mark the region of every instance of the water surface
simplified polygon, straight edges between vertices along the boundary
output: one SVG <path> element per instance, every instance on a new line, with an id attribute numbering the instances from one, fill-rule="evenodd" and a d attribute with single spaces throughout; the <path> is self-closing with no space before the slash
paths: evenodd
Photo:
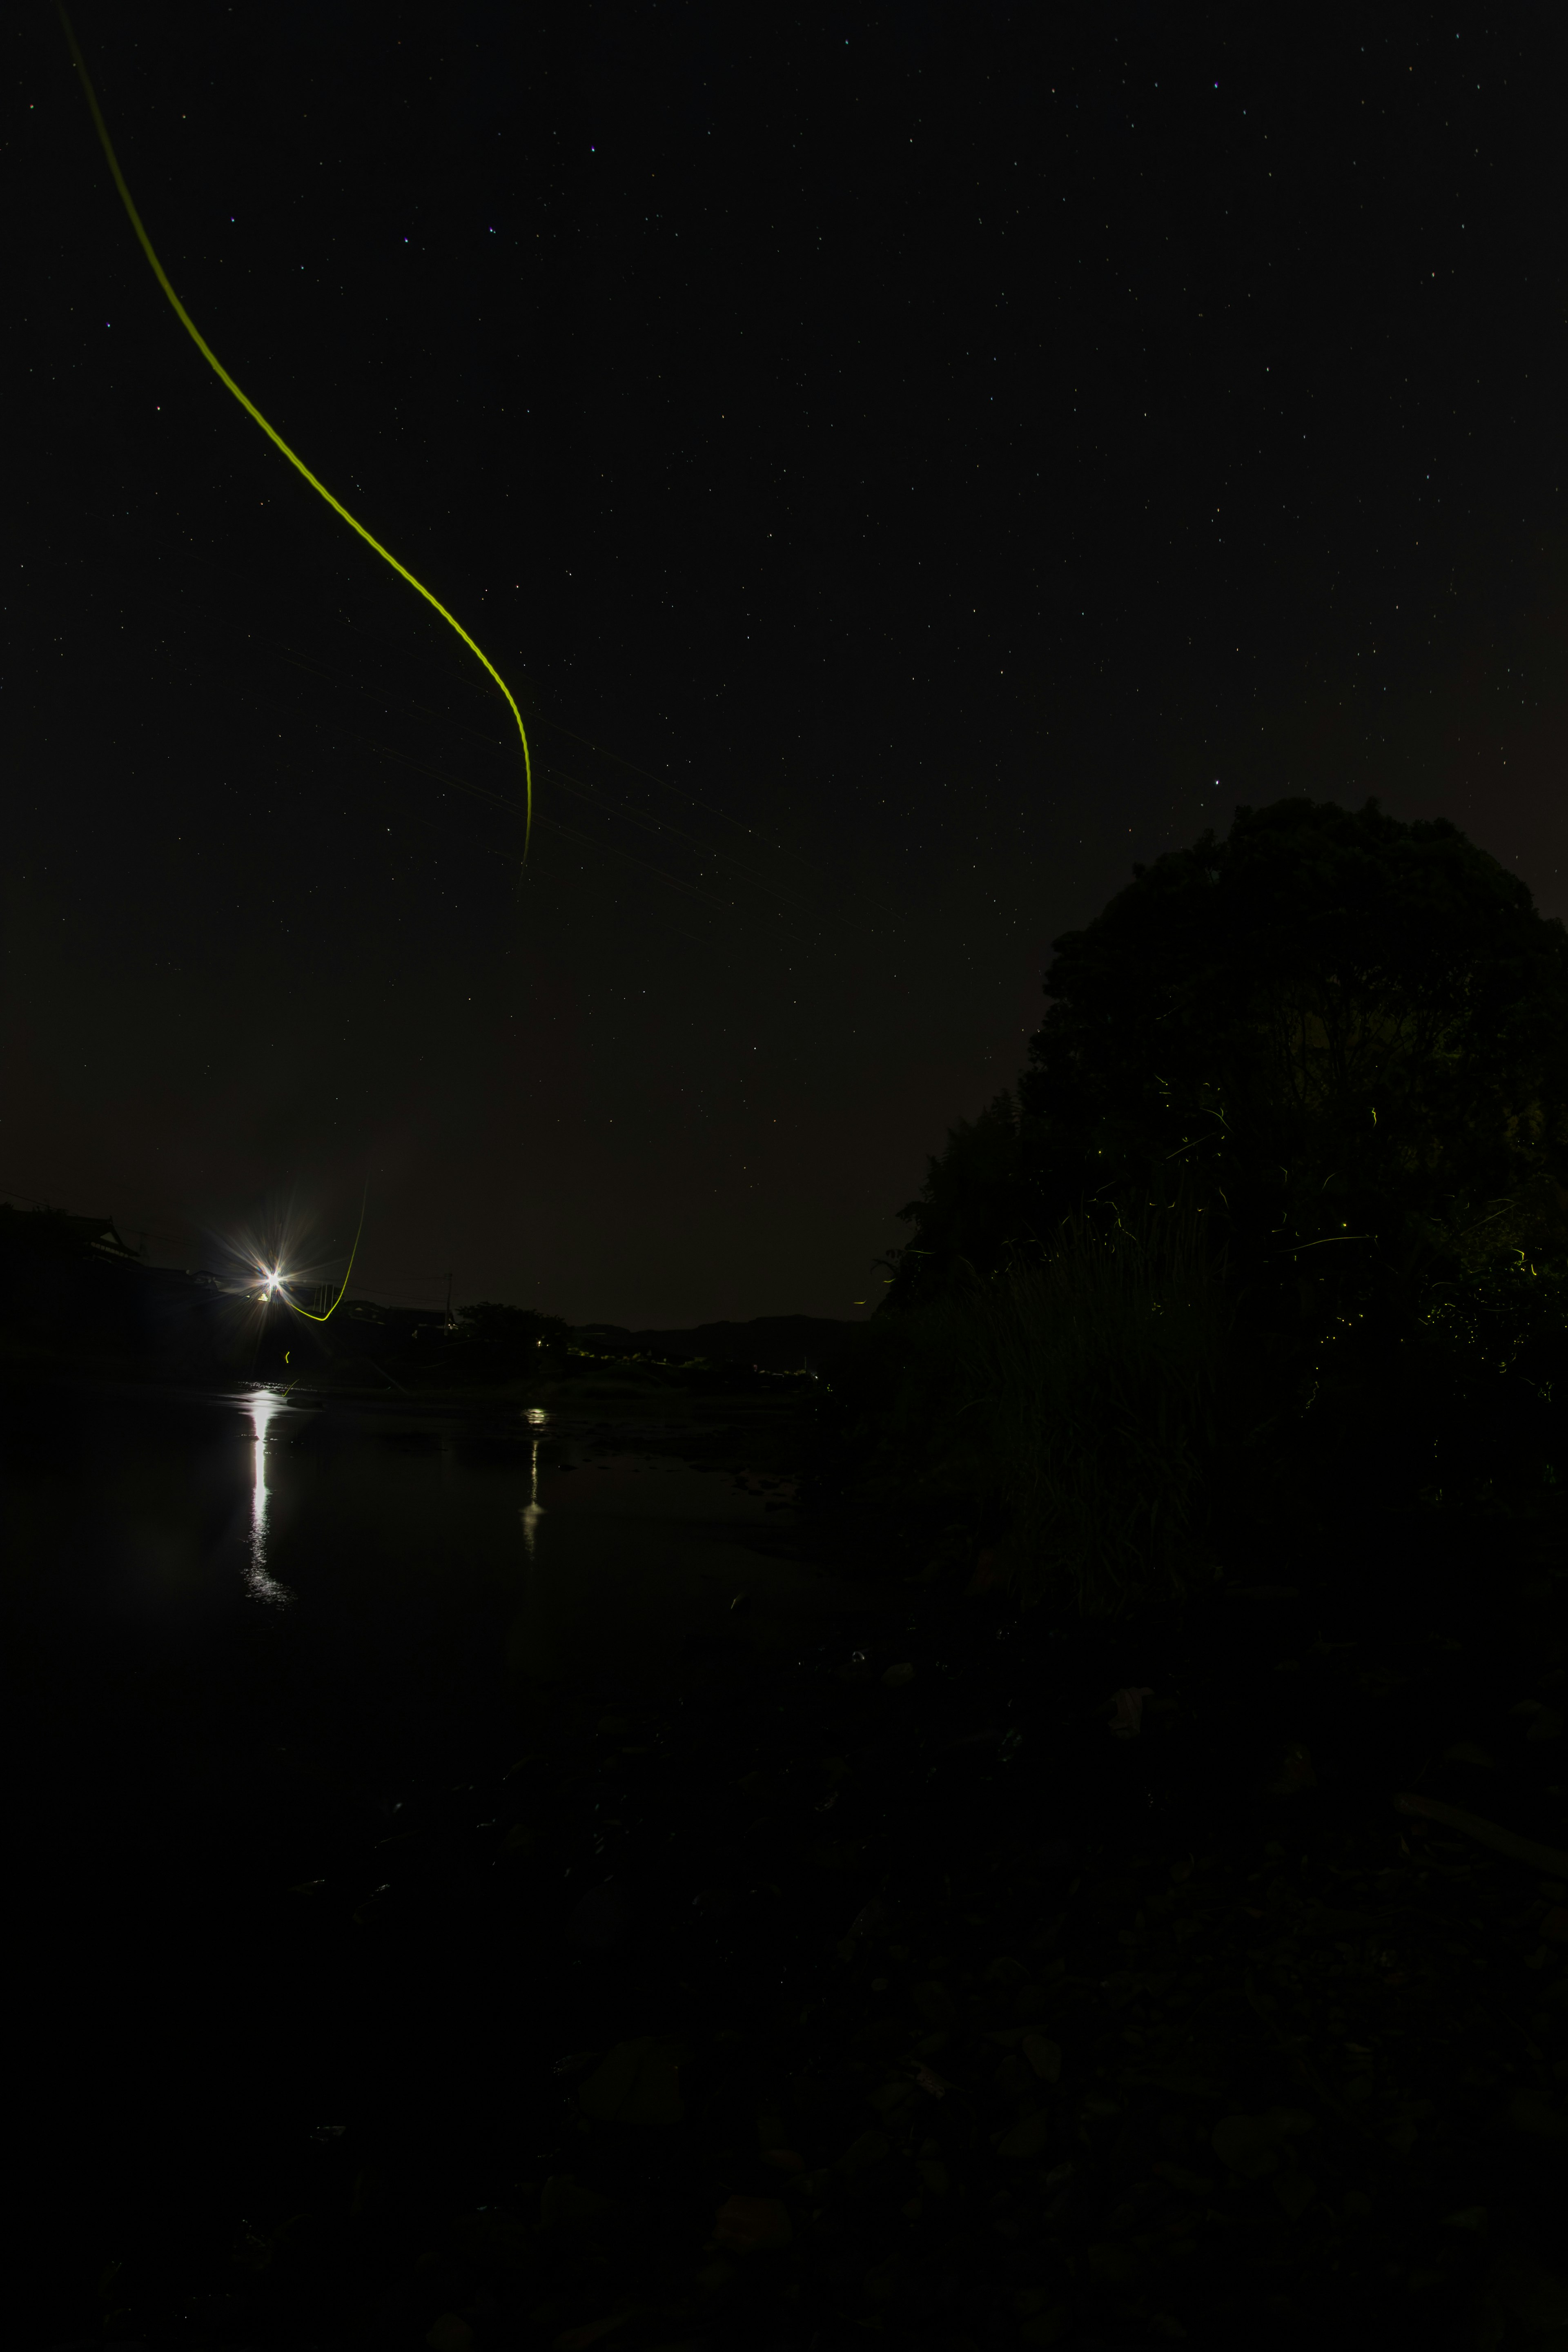
<path id="1" fill-rule="evenodd" d="M 443 2054 L 409 2029 L 410 1984 L 380 1976 L 351 1932 L 300 1964 L 294 1924 L 307 1892 L 437 1790 L 452 1803 L 548 1733 L 552 1692 L 586 1683 L 607 1696 L 660 1688 L 694 1639 L 720 1632 L 767 1649 L 814 1638 L 846 1601 L 802 1553 L 779 1419 L 742 1401 L 656 1423 L 502 1407 L 476 1412 L 330 1402 L 261 1388 L 224 1396 L 11 1390 L 0 1418 L 0 1606 L 12 1762 L 13 1883 L 24 1920 L 16 1993 L 37 2050 L 18 2129 L 37 2158 L 40 2196 L 78 2182 L 95 2211 L 121 2180 L 199 2170 L 203 2145 L 232 2145 L 237 2118 L 253 2117 L 257 2157 L 409 2065 L 477 2065 L 454 1990 L 525 1957 L 466 1953 L 455 1922 L 448 1980 L 428 1983 L 429 2015 L 451 2016 Z"/>

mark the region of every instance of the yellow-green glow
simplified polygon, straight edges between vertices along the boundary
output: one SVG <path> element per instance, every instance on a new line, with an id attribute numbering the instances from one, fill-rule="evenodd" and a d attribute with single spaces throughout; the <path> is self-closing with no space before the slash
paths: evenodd
<path id="1" fill-rule="evenodd" d="M 331 1306 L 324 1313 L 319 1315 L 304 1309 L 290 1298 L 287 1302 L 290 1311 L 307 1319 L 323 1323 L 331 1318 L 345 1294 L 363 1230 L 368 1190 L 362 1201 L 362 1211 L 353 1245 L 340 1290 Z"/>
<path id="2" fill-rule="evenodd" d="M 97 132 L 120 195 L 137 238 L 159 284 L 179 320 L 217 377 L 288 460 L 325 502 L 444 619 L 479 661 L 502 692 L 518 727 L 525 768 L 525 862 L 531 831 L 531 768 L 530 750 L 520 710 L 504 679 L 479 646 L 437 597 L 373 536 L 321 482 L 263 415 L 220 363 L 188 315 L 167 278 L 136 210 L 112 146 L 83 58 L 62 2 L 58 10 Z"/>

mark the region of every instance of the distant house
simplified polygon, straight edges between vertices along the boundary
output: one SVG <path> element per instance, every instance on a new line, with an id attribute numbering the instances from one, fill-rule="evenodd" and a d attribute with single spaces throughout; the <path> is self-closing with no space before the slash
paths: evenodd
<path id="1" fill-rule="evenodd" d="M 76 1215 L 44 1206 L 24 1209 L 0 1202 L 0 1356 L 7 1365 L 75 1370 L 110 1370 L 186 1379 L 209 1377 L 217 1369 L 222 1345 L 220 1294 L 212 1278 L 154 1266 L 127 1243 L 111 1217 Z"/>
<path id="2" fill-rule="evenodd" d="M 444 1340 L 447 1336 L 447 1318 L 444 1307 L 406 1307 L 384 1306 L 378 1310 L 384 1325 L 390 1333 L 404 1340 Z"/>
<path id="3" fill-rule="evenodd" d="M 0 1247 L 19 1246 L 43 1255 L 78 1257 L 90 1255 L 128 1264 L 141 1264 L 142 1253 L 129 1246 L 119 1233 L 111 1217 L 73 1215 L 41 1205 L 24 1210 L 8 1203 L 0 1203 Z"/>
<path id="4" fill-rule="evenodd" d="M 329 1356 L 345 1344 L 376 1362 L 389 1356 L 396 1360 L 410 1343 L 421 1342 L 422 1358 L 448 1338 L 444 1308 L 404 1307 L 363 1298 L 346 1298 L 334 1307 L 336 1293 L 330 1285 L 312 1295 L 310 1312 L 331 1318 L 329 1329 L 322 1334 L 322 1346 Z"/>
<path id="5" fill-rule="evenodd" d="M 588 1354 L 627 1357 L 641 1353 L 679 1362 L 702 1359 L 763 1370 L 821 1372 L 843 1344 L 850 1325 L 835 1319 L 798 1315 L 757 1318 L 745 1322 L 716 1322 L 677 1329 L 633 1329 L 605 1324 L 578 1327 L 570 1333 L 574 1344 Z"/>

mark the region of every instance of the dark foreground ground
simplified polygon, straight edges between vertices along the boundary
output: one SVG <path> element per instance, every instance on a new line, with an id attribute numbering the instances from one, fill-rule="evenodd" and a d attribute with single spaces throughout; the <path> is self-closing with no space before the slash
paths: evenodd
<path id="1" fill-rule="evenodd" d="M 194 1925 L 192 1999 L 266 1998 L 269 1983 L 317 1988 L 384 2055 L 344 2110 L 251 2132 L 241 2088 L 221 2145 L 192 2147 L 184 2189 L 94 2172 L 95 2117 L 79 2117 L 80 2180 L 42 2184 L 48 2221 L 12 2270 L 31 2344 L 283 2347 L 726 2347 L 826 2352 L 878 2342 L 959 2352 L 1009 2347 L 1505 2345 L 1560 2341 L 1568 2328 L 1568 1891 L 1548 1856 L 1521 1861 L 1394 1810 L 1401 1791 L 1440 1800 L 1550 1848 L 1564 1847 L 1563 1533 L 1557 1525 L 1433 1521 L 1376 1529 L 1324 1561 L 1255 1560 L 1236 1592 L 1112 1631 L 1017 1625 L 1000 1601 L 942 1583 L 868 1590 L 864 1615 L 814 1654 L 757 1646 L 744 1608 L 658 1693 L 558 1692 L 531 1751 L 492 1780 L 408 1790 L 398 1816 L 344 1828 L 286 1871 L 270 1859 L 247 1897 L 257 1976 L 240 1993 L 205 1983 Z M 1117 1690 L 1146 1690 L 1136 1738 L 1107 1729 Z M 103 1966 L 126 1965 L 108 1919 Z"/>

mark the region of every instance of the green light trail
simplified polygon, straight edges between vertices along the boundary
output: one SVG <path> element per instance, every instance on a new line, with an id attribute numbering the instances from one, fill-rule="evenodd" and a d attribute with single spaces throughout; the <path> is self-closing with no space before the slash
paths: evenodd
<path id="1" fill-rule="evenodd" d="M 531 762 L 529 745 L 521 713 L 510 688 L 488 656 L 446 607 L 342 505 L 300 459 L 223 367 L 191 320 L 168 279 L 134 205 L 114 151 L 83 58 L 62 1 L 58 0 L 59 16 L 98 136 L 132 226 L 158 282 L 181 323 L 217 377 L 298 472 L 340 517 L 438 614 L 468 647 L 500 688 L 517 724 L 523 755 L 526 799 L 524 860 L 526 864 L 532 821 Z"/>
<path id="2" fill-rule="evenodd" d="M 305 1309 L 295 1301 L 286 1297 L 286 1303 L 291 1312 L 306 1319 L 322 1323 L 330 1319 L 342 1301 L 346 1290 L 363 1232 L 368 1192 L 368 1185 L 362 1200 L 362 1210 L 354 1241 L 343 1278 L 337 1296 L 324 1313 L 316 1314 Z"/>

